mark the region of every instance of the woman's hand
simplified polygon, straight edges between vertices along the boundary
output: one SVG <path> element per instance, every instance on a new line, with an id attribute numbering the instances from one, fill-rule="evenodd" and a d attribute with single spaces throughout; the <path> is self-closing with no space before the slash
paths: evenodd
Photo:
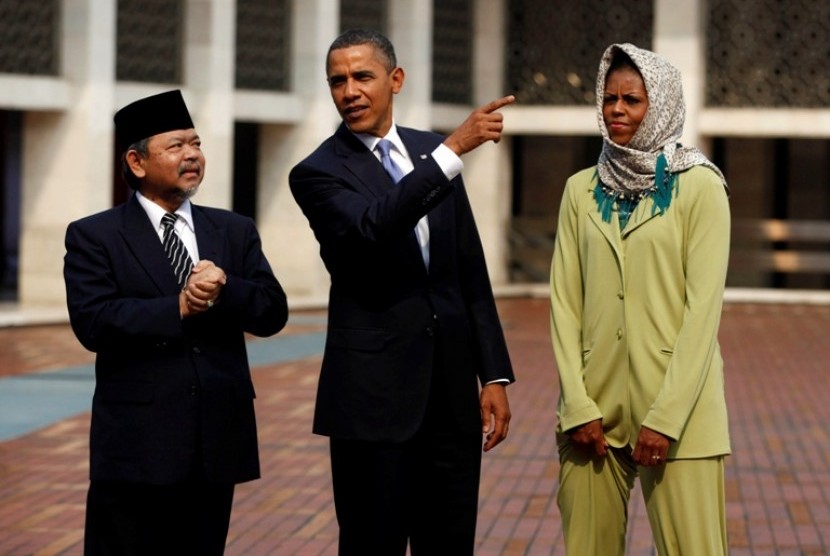
<path id="1" fill-rule="evenodd" d="M 632 456 L 635 462 L 643 466 L 659 466 L 665 463 L 670 444 L 670 439 L 664 435 L 646 427 L 641 427 L 637 443 L 633 452 Z"/>
<path id="2" fill-rule="evenodd" d="M 582 450 L 592 452 L 601 457 L 605 457 L 608 445 L 604 437 L 601 418 L 575 428 L 569 431 L 570 438 L 575 447 Z"/>

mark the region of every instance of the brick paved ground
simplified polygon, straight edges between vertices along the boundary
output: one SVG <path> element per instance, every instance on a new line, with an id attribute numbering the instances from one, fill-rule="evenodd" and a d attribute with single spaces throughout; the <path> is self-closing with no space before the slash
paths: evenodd
<path id="1" fill-rule="evenodd" d="M 720 333 L 727 366 L 727 386 L 734 454 L 727 462 L 728 516 L 731 552 L 735 556 L 797 556 L 830 554 L 830 444 L 827 424 L 830 420 L 830 344 L 825 340 L 830 330 L 830 306 L 727 304 Z M 556 375 L 548 337 L 546 301 L 539 299 L 502 299 L 499 303 L 519 381 L 509 389 L 514 417 L 508 441 L 484 457 L 478 555 L 563 555 L 556 498 L 558 465 L 553 440 Z M 319 356 L 254 369 L 264 478 L 238 487 L 227 555 L 335 555 L 336 525 L 331 504 L 326 440 L 309 434 Z M 0 443 L 0 555 L 80 555 L 87 472 L 88 414 L 82 414 L 13 440 Z M 92 357 L 79 348 L 66 325 L 0 329 L 0 376 L 88 363 Z M 638 556 L 652 554 L 648 526 L 638 493 L 632 504 L 628 554 Z M 298 334 L 321 329 L 321 313 L 304 313 L 303 326 L 293 325 L 281 334 Z"/>

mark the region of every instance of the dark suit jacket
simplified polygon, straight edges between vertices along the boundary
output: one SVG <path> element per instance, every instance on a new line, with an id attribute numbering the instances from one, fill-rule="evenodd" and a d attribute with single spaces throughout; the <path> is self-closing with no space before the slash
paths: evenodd
<path id="1" fill-rule="evenodd" d="M 259 478 L 258 452 L 253 401 L 255 396 L 247 359 L 244 331 L 263 337 L 280 331 L 287 319 L 287 300 L 263 253 L 255 224 L 249 219 L 225 210 L 193 206 L 193 220 L 201 259 L 209 259 L 224 270 L 228 278 L 216 305 L 206 313 L 181 320 L 178 302 L 179 289 L 158 235 L 134 195 L 123 205 L 71 223 L 67 229 L 64 273 L 71 326 L 81 343 L 96 354 L 96 387 L 92 405 L 90 474 L 93 480 L 113 480 L 167 484 L 188 479 L 195 465 L 203 465 L 208 480 L 234 483 Z"/>
<path id="2" fill-rule="evenodd" d="M 394 186 L 375 156 L 342 124 L 336 133 L 291 171 L 289 180 L 292 193 L 308 219 L 320 246 L 320 254 L 331 276 L 328 333 L 318 390 L 313 432 L 334 437 L 375 441 L 403 441 L 415 433 L 423 419 L 429 395 L 436 343 L 441 342 L 442 368 L 445 372 L 454 415 L 464 431 L 481 432 L 477 379 L 483 383 L 499 378 L 514 379 L 487 272 L 483 251 L 461 176 L 449 182 L 430 154 L 444 138 L 436 134 L 398 127 L 398 131 L 411 157 L 415 169 Z M 427 273 L 413 231 L 418 220 L 428 212 L 430 231 L 430 267 Z"/>

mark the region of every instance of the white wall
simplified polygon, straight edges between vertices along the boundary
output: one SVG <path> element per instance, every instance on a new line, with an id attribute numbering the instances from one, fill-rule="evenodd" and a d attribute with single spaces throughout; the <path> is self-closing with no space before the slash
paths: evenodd
<path id="1" fill-rule="evenodd" d="M 186 0 L 185 56 L 182 88 L 203 141 L 208 162 L 205 183 L 195 202 L 229 208 L 232 200 L 233 130 L 235 120 L 261 123 L 257 218 L 265 250 L 294 305 L 309 300 L 320 303 L 326 299 L 328 276 L 319 259 L 317 242 L 287 189 L 289 169 L 333 132 L 339 120 L 326 88 L 324 62 L 328 46 L 339 30 L 338 0 L 293 0 L 292 91 L 270 92 L 234 90 L 235 0 Z M 174 87 L 168 84 L 138 84 L 115 82 L 116 7 L 112 0 L 62 0 L 62 70 L 59 78 L 0 74 L 0 109 L 23 110 L 20 305 L 61 307 L 64 303 L 62 267 L 64 229 L 69 221 L 110 207 L 112 191 L 113 112 L 134 99 Z M 705 0 L 655 0 L 654 48 L 682 69 L 688 114 L 684 141 L 705 148 L 709 136 L 830 137 L 830 110 L 708 109 L 703 106 L 704 60 L 702 18 Z M 596 135 L 595 109 L 588 107 L 511 107 L 505 108 L 506 137 L 499 145 L 487 144 L 464 157 L 466 179 L 494 285 L 506 284 L 511 190 L 511 135 Z M 448 131 L 462 122 L 471 108 L 431 103 L 432 0 L 389 0 L 390 34 L 407 74 L 404 90 L 396 99 L 396 120 L 403 125 Z M 474 105 L 479 105 L 503 95 L 506 0 L 475 0 Z"/>

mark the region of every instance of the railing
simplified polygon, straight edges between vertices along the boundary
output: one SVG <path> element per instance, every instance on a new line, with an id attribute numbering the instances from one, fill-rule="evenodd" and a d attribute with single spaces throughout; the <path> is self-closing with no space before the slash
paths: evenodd
<path id="1" fill-rule="evenodd" d="M 555 218 L 548 216 L 542 216 L 536 217 L 524 216 L 513 218 L 509 235 L 510 255 L 510 281 L 522 283 L 548 282 L 556 228 Z"/>
<path id="2" fill-rule="evenodd" d="M 730 260 L 730 268 L 739 271 L 751 270 L 779 273 L 805 273 L 830 274 L 830 221 L 761 219 L 757 220 L 735 220 L 732 226 L 732 252 Z"/>
<path id="3" fill-rule="evenodd" d="M 816 220 L 740 219 L 732 221 L 732 232 L 729 274 L 735 285 L 763 285 L 775 287 L 787 286 L 786 276 L 804 275 L 819 280 L 822 288 L 830 288 L 830 221 Z M 555 234 L 555 222 L 553 217 L 515 217 L 512 222 L 509 238 L 511 251 L 510 260 L 511 281 L 516 282 L 548 282 Z"/>

